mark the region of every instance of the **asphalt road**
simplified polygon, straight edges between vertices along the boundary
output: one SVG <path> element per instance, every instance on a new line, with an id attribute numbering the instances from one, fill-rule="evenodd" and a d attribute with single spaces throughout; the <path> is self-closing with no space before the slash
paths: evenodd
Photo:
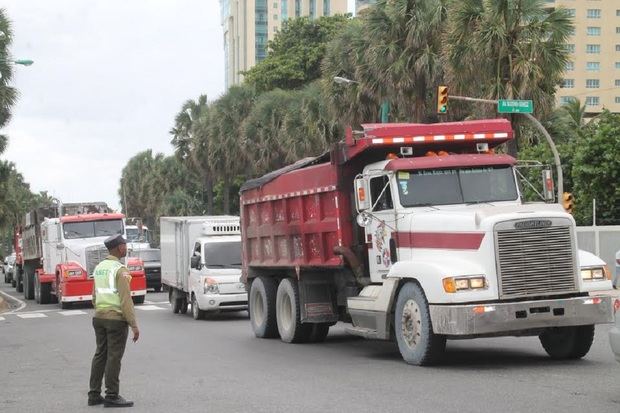
<path id="1" fill-rule="evenodd" d="M 341 325 L 334 326 L 324 344 L 289 345 L 276 340 L 262 340 L 254 338 L 245 312 L 215 315 L 206 320 L 194 321 L 190 315 L 175 315 L 170 310 L 165 293 L 149 293 L 145 305 L 136 307 L 142 336 L 137 344 L 128 343 L 121 378 L 121 394 L 135 401 L 133 412 L 500 412 L 620 412 L 620 366 L 613 358 L 607 338 L 608 326 L 598 327 L 593 348 L 583 360 L 555 362 L 547 358 L 537 338 L 507 338 L 449 341 L 446 362 L 439 366 L 422 368 L 410 366 L 402 361 L 395 344 L 369 341 L 346 335 Z M 29 300 L 27 306 L 17 312 L 0 314 L 0 412 L 96 412 L 104 407 L 86 407 L 90 361 L 96 346 L 91 324 L 92 308 L 85 306 L 66 312 L 54 305 L 40 306 Z M 2 284 L 1 290 L 19 297 L 13 290 Z"/>

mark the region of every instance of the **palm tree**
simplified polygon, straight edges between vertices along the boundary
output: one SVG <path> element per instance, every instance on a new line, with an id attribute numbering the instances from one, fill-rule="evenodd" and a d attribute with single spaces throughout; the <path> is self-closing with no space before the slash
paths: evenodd
<path id="1" fill-rule="evenodd" d="M 575 98 L 570 100 L 566 105 L 562 105 L 560 109 L 566 112 L 569 116 L 573 123 L 573 126 L 577 129 L 582 128 L 585 124 L 585 119 L 586 105 L 584 104 L 582 105 L 579 99 Z"/>
<path id="2" fill-rule="evenodd" d="M 11 59 L 9 52 L 9 47 L 12 41 L 12 34 L 11 23 L 7 16 L 5 9 L 0 8 L 0 32 L 4 33 L 0 37 L 0 124 L 0 128 L 4 127 L 9 122 L 11 115 L 11 107 L 15 104 L 17 97 L 17 91 L 12 87 L 8 86 L 12 78 L 12 67 L 10 64 Z M 3 153 L 6 148 L 8 137 L 0 133 L 0 153 Z"/>
<path id="3" fill-rule="evenodd" d="M 534 103 L 535 112 L 542 118 L 554 108 L 554 94 L 561 80 L 562 73 L 569 59 L 566 42 L 573 29 L 572 21 L 566 9 L 561 8 L 549 9 L 540 0 L 450 0 L 446 34 L 444 42 L 444 58 L 448 66 L 447 82 L 457 94 L 490 99 L 531 99 Z M 515 146 L 508 150 L 515 155 Z"/>

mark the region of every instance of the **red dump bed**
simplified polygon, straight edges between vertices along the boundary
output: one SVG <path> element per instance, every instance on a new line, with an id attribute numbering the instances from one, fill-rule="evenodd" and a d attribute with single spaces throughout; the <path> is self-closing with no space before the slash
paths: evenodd
<path id="1" fill-rule="evenodd" d="M 336 267 L 343 264 L 341 256 L 334 254 L 334 247 L 340 245 L 348 246 L 351 242 L 350 204 L 348 194 L 338 187 L 338 167 L 328 162 L 308 166 L 284 173 L 265 183 L 250 189 L 243 190 L 241 196 L 241 210 L 244 270 L 250 267 Z"/>

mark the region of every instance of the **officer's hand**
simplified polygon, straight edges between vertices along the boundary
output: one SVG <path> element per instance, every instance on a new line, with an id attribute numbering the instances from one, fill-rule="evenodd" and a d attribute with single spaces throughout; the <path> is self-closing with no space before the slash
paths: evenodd
<path id="1" fill-rule="evenodd" d="M 140 333 L 138 328 L 136 327 L 132 327 L 132 330 L 133 336 L 132 340 L 134 343 L 138 341 Z"/>

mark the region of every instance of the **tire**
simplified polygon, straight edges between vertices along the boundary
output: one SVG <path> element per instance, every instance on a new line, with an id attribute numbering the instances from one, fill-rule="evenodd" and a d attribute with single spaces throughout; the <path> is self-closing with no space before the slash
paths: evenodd
<path id="1" fill-rule="evenodd" d="M 282 341 L 289 343 L 301 343 L 307 341 L 312 329 L 312 324 L 305 324 L 301 323 L 299 294 L 298 290 L 297 281 L 291 278 L 286 278 L 280 282 L 277 290 L 276 299 L 276 318 L 279 333 Z"/>
<path id="2" fill-rule="evenodd" d="M 39 303 L 42 304 L 48 304 L 52 302 L 51 285 L 51 283 L 42 283 L 38 282 L 39 288 Z"/>
<path id="3" fill-rule="evenodd" d="M 434 334 L 428 307 L 428 302 L 421 287 L 416 282 L 407 282 L 400 290 L 396 304 L 395 313 L 395 333 L 400 353 L 404 360 L 409 364 L 422 366 L 434 364 L 440 360 L 445 350 L 446 340 L 445 336 Z"/>
<path id="4" fill-rule="evenodd" d="M 252 328 L 256 337 L 261 338 L 274 338 L 278 337 L 278 330 L 276 316 L 276 305 L 277 285 L 273 278 L 260 276 L 252 282 L 248 299 L 248 311 Z"/>
<path id="5" fill-rule="evenodd" d="M 16 288 L 16 281 L 13 277 L 11 280 L 11 286 L 14 288 Z"/>
<path id="6" fill-rule="evenodd" d="M 30 270 L 27 266 L 26 269 L 22 270 L 23 286 L 24 298 L 28 300 L 34 299 L 34 273 L 30 271 Z"/>
<path id="7" fill-rule="evenodd" d="M 200 310 L 199 306 L 196 299 L 194 295 L 192 293 L 191 304 L 191 310 L 192 316 L 194 320 L 199 320 L 204 318 L 205 314 L 204 310 Z"/>
<path id="8" fill-rule="evenodd" d="M 38 280 L 38 276 L 39 275 L 35 274 L 34 285 L 34 299 L 37 304 L 41 304 L 41 285 Z"/>
<path id="9" fill-rule="evenodd" d="M 176 289 L 175 289 L 171 287 L 169 290 L 169 301 L 171 305 L 172 312 L 177 315 L 180 311 L 180 303 L 181 305 L 180 299 L 177 298 L 176 293 Z"/>
<path id="10" fill-rule="evenodd" d="M 577 359 L 584 357 L 590 350 L 594 337 L 595 325 L 587 325 L 583 326 L 550 328 L 539 336 L 540 341 L 544 349 L 551 358 L 556 360 Z"/>
<path id="11" fill-rule="evenodd" d="M 307 339 L 308 342 L 313 343 L 319 343 L 324 342 L 329 332 L 330 323 L 318 323 L 316 324 L 312 324 L 312 329 L 311 327 L 310 333 Z"/>
<path id="12" fill-rule="evenodd" d="M 57 277 L 56 287 L 57 291 L 57 301 L 61 309 L 66 310 L 66 309 L 70 309 L 72 303 L 68 302 L 63 302 L 62 299 L 62 293 L 59 280 Z"/>
<path id="13" fill-rule="evenodd" d="M 141 296 L 134 296 L 133 299 L 134 304 L 143 304 L 145 300 L 145 296 L 143 295 L 139 295 Z"/>
<path id="14" fill-rule="evenodd" d="M 187 297 L 185 293 L 183 293 L 183 297 L 180 300 L 180 313 L 182 314 L 186 314 L 188 310 L 188 304 Z"/>
<path id="15" fill-rule="evenodd" d="M 162 288 L 162 286 L 160 285 L 155 287 L 154 288 L 154 292 L 158 292 L 157 293 L 161 292 Z"/>
<path id="16" fill-rule="evenodd" d="M 24 291 L 23 278 L 18 274 L 14 274 L 14 277 L 16 277 L 16 291 L 18 292 L 22 292 Z"/>

